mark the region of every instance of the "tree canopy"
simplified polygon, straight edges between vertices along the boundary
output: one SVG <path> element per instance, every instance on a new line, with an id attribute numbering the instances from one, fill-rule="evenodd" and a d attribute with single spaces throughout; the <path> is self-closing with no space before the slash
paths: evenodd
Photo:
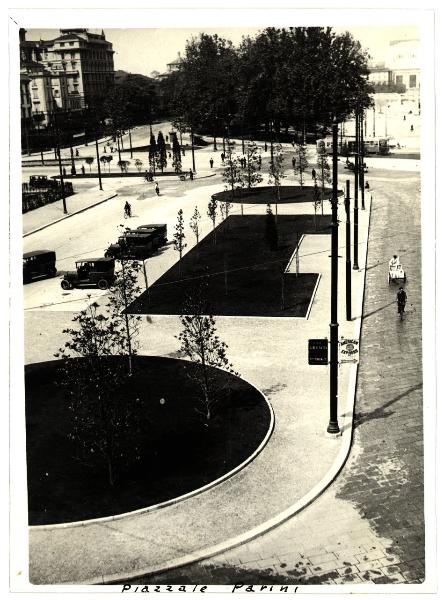
<path id="1" fill-rule="evenodd" d="M 188 127 L 220 135 L 255 132 L 262 128 L 272 128 L 275 132 L 291 127 L 296 131 L 306 127 L 328 127 L 335 117 L 339 122 L 353 112 L 357 106 L 364 107 L 370 105 L 372 88 L 368 81 L 367 54 L 349 32 L 338 34 L 329 27 L 271 28 L 259 32 L 255 37 L 245 37 L 237 49 L 230 41 L 215 35 L 202 34 L 188 41 L 185 54 L 178 71 L 170 75 L 164 85 L 169 88 L 170 102 L 169 108 L 174 117 Z"/>

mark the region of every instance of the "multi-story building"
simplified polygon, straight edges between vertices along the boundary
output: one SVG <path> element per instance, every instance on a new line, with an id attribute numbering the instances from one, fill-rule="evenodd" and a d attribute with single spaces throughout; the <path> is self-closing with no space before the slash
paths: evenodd
<path id="1" fill-rule="evenodd" d="M 20 90 L 21 112 L 21 119 L 28 121 L 30 119 L 32 112 L 32 108 L 30 91 L 29 86 L 31 79 L 26 73 L 21 71 L 20 74 Z"/>
<path id="2" fill-rule="evenodd" d="M 20 29 L 20 48 L 21 70 L 30 77 L 30 89 L 32 100 L 32 112 L 43 112 L 46 116 L 42 124 L 47 125 L 50 119 L 50 115 L 56 108 L 71 111 L 81 110 L 87 107 L 94 107 L 114 85 L 114 68 L 112 44 L 105 39 L 104 32 L 97 34 L 91 33 L 86 29 L 60 29 L 60 36 L 52 40 L 26 41 L 26 30 Z"/>
<path id="3" fill-rule="evenodd" d="M 391 83 L 391 73 L 390 69 L 384 66 L 379 64 L 369 68 L 369 74 L 368 79 L 370 83 L 378 85 L 389 84 Z"/>
<path id="4" fill-rule="evenodd" d="M 420 84 L 420 63 L 419 48 L 420 44 L 418 39 L 406 39 L 404 40 L 395 40 L 390 42 L 389 53 L 387 59 L 387 65 L 392 73 L 392 83 L 405 85 L 406 91 L 419 92 Z"/>

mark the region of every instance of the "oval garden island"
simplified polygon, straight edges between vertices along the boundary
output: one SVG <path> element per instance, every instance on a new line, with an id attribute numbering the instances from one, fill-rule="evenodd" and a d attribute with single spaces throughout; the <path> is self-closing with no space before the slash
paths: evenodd
<path id="1" fill-rule="evenodd" d="M 132 375 L 106 396 L 108 427 L 104 426 L 99 414 L 101 408 L 97 397 L 80 398 L 68 393 L 60 383 L 64 378 L 59 360 L 29 365 L 25 367 L 29 525 L 44 525 L 80 521 L 117 515 L 156 505 L 195 491 L 226 475 L 244 463 L 264 445 L 271 433 L 273 418 L 269 404 L 257 389 L 233 374 L 213 368 L 210 373 L 219 394 L 212 418 L 208 421 L 200 410 L 198 386 L 194 377 L 192 362 L 175 359 L 135 356 Z M 126 357 L 113 357 L 118 361 L 126 361 Z M 78 363 L 78 369 L 89 367 Z M 116 371 L 122 366 L 116 363 Z"/>

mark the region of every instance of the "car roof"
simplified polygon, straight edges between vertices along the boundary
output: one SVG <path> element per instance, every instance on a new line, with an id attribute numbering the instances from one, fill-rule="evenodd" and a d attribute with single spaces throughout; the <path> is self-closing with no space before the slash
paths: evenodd
<path id="1" fill-rule="evenodd" d="M 114 259 L 112 258 L 104 257 L 101 257 L 97 258 L 91 258 L 79 259 L 75 262 L 77 263 L 82 262 L 114 262 Z"/>
<path id="2" fill-rule="evenodd" d="M 155 228 L 166 227 L 166 224 L 144 224 L 146 225 L 141 225 L 137 227 L 137 229 L 146 228 Z"/>
<path id="3" fill-rule="evenodd" d="M 32 256 L 47 254 L 55 254 L 55 251 L 51 250 L 34 250 L 36 251 L 31 251 L 23 254 L 23 258 L 28 258 Z"/>

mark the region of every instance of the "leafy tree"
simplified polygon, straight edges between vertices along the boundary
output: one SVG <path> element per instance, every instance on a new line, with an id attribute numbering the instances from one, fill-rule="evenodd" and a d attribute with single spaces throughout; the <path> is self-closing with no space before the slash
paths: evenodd
<path id="1" fill-rule="evenodd" d="M 323 215 L 323 203 L 325 191 L 326 184 L 330 184 L 332 182 L 332 178 L 330 166 L 327 154 L 324 147 L 320 147 L 322 148 L 318 149 L 317 162 L 319 169 L 318 173 L 321 186 L 321 209 Z"/>
<path id="2" fill-rule="evenodd" d="M 278 245 L 278 233 L 275 220 L 270 204 L 268 204 L 266 212 L 265 233 L 265 239 L 269 246 L 270 250 L 276 250 Z"/>
<path id="3" fill-rule="evenodd" d="M 216 197 L 212 196 L 210 201 L 208 204 L 207 216 L 211 219 L 213 226 L 213 239 L 215 245 L 216 243 L 216 232 L 215 228 L 217 216 L 217 207 L 218 203 Z"/>
<path id="4" fill-rule="evenodd" d="M 254 187 L 262 181 L 262 176 L 260 172 L 260 164 L 258 151 L 258 147 L 255 142 L 248 142 L 246 150 L 246 168 L 242 172 L 242 176 L 245 182 L 248 189 Z"/>
<path id="5" fill-rule="evenodd" d="M 91 166 L 94 162 L 94 158 L 92 157 L 85 157 L 85 159 L 84 159 L 87 165 L 88 163 L 90 171 L 91 173 Z"/>
<path id="6" fill-rule="evenodd" d="M 304 182 L 304 175 L 308 167 L 307 152 L 306 147 L 304 143 L 297 143 L 295 149 L 295 157 L 296 161 L 294 171 L 298 178 L 300 186 L 302 187 Z"/>
<path id="7" fill-rule="evenodd" d="M 113 160 L 113 156 L 109 155 L 107 155 L 106 158 L 108 165 L 109 171 L 110 173 L 110 164 Z"/>
<path id="8" fill-rule="evenodd" d="M 142 165 L 143 167 L 143 163 L 140 159 L 136 159 L 135 161 L 135 165 L 139 173 L 140 171 L 141 173 Z"/>
<path id="9" fill-rule="evenodd" d="M 126 160 L 120 160 L 119 162 L 118 160 L 118 165 L 120 168 L 122 173 L 127 173 L 130 162 Z"/>
<path id="10" fill-rule="evenodd" d="M 102 155 L 100 158 L 100 162 L 101 162 L 104 167 L 106 163 L 107 165 L 108 163 L 108 156 L 106 155 Z"/>
<path id="11" fill-rule="evenodd" d="M 157 155 L 157 146 L 155 137 L 153 133 L 152 132 L 150 137 L 149 156 L 149 163 L 154 175 L 155 175 L 156 171 Z"/>
<path id="12" fill-rule="evenodd" d="M 138 261 L 126 260 L 123 256 L 120 262 L 120 270 L 117 271 L 115 280 L 110 289 L 109 302 L 107 306 L 115 321 L 121 323 L 124 331 L 125 341 L 125 349 L 128 356 L 128 375 L 132 376 L 133 370 L 133 357 L 137 353 L 138 345 L 138 335 L 141 317 L 128 313 L 128 307 L 141 295 L 141 289 L 138 283 L 139 275 L 141 271 L 141 265 Z"/>
<path id="13" fill-rule="evenodd" d="M 285 176 L 283 165 L 284 156 L 282 150 L 282 146 L 279 144 L 277 144 L 272 155 L 270 160 L 269 171 L 269 183 L 273 184 L 275 188 L 275 209 L 276 219 L 277 221 L 278 209 L 278 203 L 280 203 L 280 189 L 282 182 L 282 180 Z"/>
<path id="14" fill-rule="evenodd" d="M 232 152 L 232 142 L 228 141 L 227 152 L 224 163 L 225 166 L 223 171 L 222 178 L 225 184 L 225 189 L 231 191 L 231 199 L 233 200 L 235 192 L 235 189 L 240 188 L 243 182 L 240 159 Z"/>
<path id="15" fill-rule="evenodd" d="M 173 239 L 174 249 L 179 252 L 179 277 L 181 274 L 181 263 L 183 251 L 187 244 L 185 243 L 184 224 L 183 211 L 181 208 L 178 212 L 177 222 L 175 226 L 175 232 L 173 235 Z"/>
<path id="16" fill-rule="evenodd" d="M 207 424 L 215 414 L 217 404 L 225 396 L 226 388 L 220 384 L 220 378 L 214 368 L 218 368 L 238 376 L 227 356 L 227 344 L 218 337 L 214 316 L 208 314 L 207 289 L 207 284 L 206 280 L 201 279 L 195 289 L 188 295 L 184 308 L 184 314 L 179 318 L 183 329 L 177 337 L 180 342 L 180 351 L 193 362 L 193 367 L 189 373 L 190 378 L 197 384 L 199 391 L 199 407 L 195 409 L 202 415 Z"/>
<path id="17" fill-rule="evenodd" d="M 228 218 L 231 209 L 233 205 L 229 202 L 220 202 L 220 205 L 219 205 L 221 217 L 223 220 Z"/>
<path id="18" fill-rule="evenodd" d="M 173 160 L 172 165 L 174 168 L 176 173 L 182 173 L 181 151 L 179 141 L 178 141 L 176 132 L 171 134 L 172 138 L 172 148 Z"/>
<path id="19" fill-rule="evenodd" d="M 193 214 L 190 221 L 190 227 L 196 237 L 196 244 L 200 243 L 199 242 L 200 225 L 201 217 L 200 213 L 198 210 L 197 205 Z"/>
<path id="20" fill-rule="evenodd" d="M 157 145 L 157 152 L 156 161 L 157 165 L 161 170 L 162 174 L 167 164 L 167 155 L 166 146 L 163 134 L 160 130 L 158 134 Z"/>
<path id="21" fill-rule="evenodd" d="M 93 302 L 73 318 L 74 327 L 65 329 L 63 333 L 69 336 L 68 340 L 55 356 L 62 359 L 60 382 L 69 399 L 69 407 L 71 414 L 69 438 L 74 442 L 78 460 L 95 467 L 98 461 L 106 470 L 109 483 L 112 487 L 120 473 L 141 457 L 140 431 L 142 420 L 139 401 L 126 392 L 127 377 L 123 364 L 119 357 L 125 353 L 124 334 L 121 325 L 113 314 L 104 315 L 99 310 L 99 304 Z M 125 388 L 125 402 L 121 397 Z"/>

